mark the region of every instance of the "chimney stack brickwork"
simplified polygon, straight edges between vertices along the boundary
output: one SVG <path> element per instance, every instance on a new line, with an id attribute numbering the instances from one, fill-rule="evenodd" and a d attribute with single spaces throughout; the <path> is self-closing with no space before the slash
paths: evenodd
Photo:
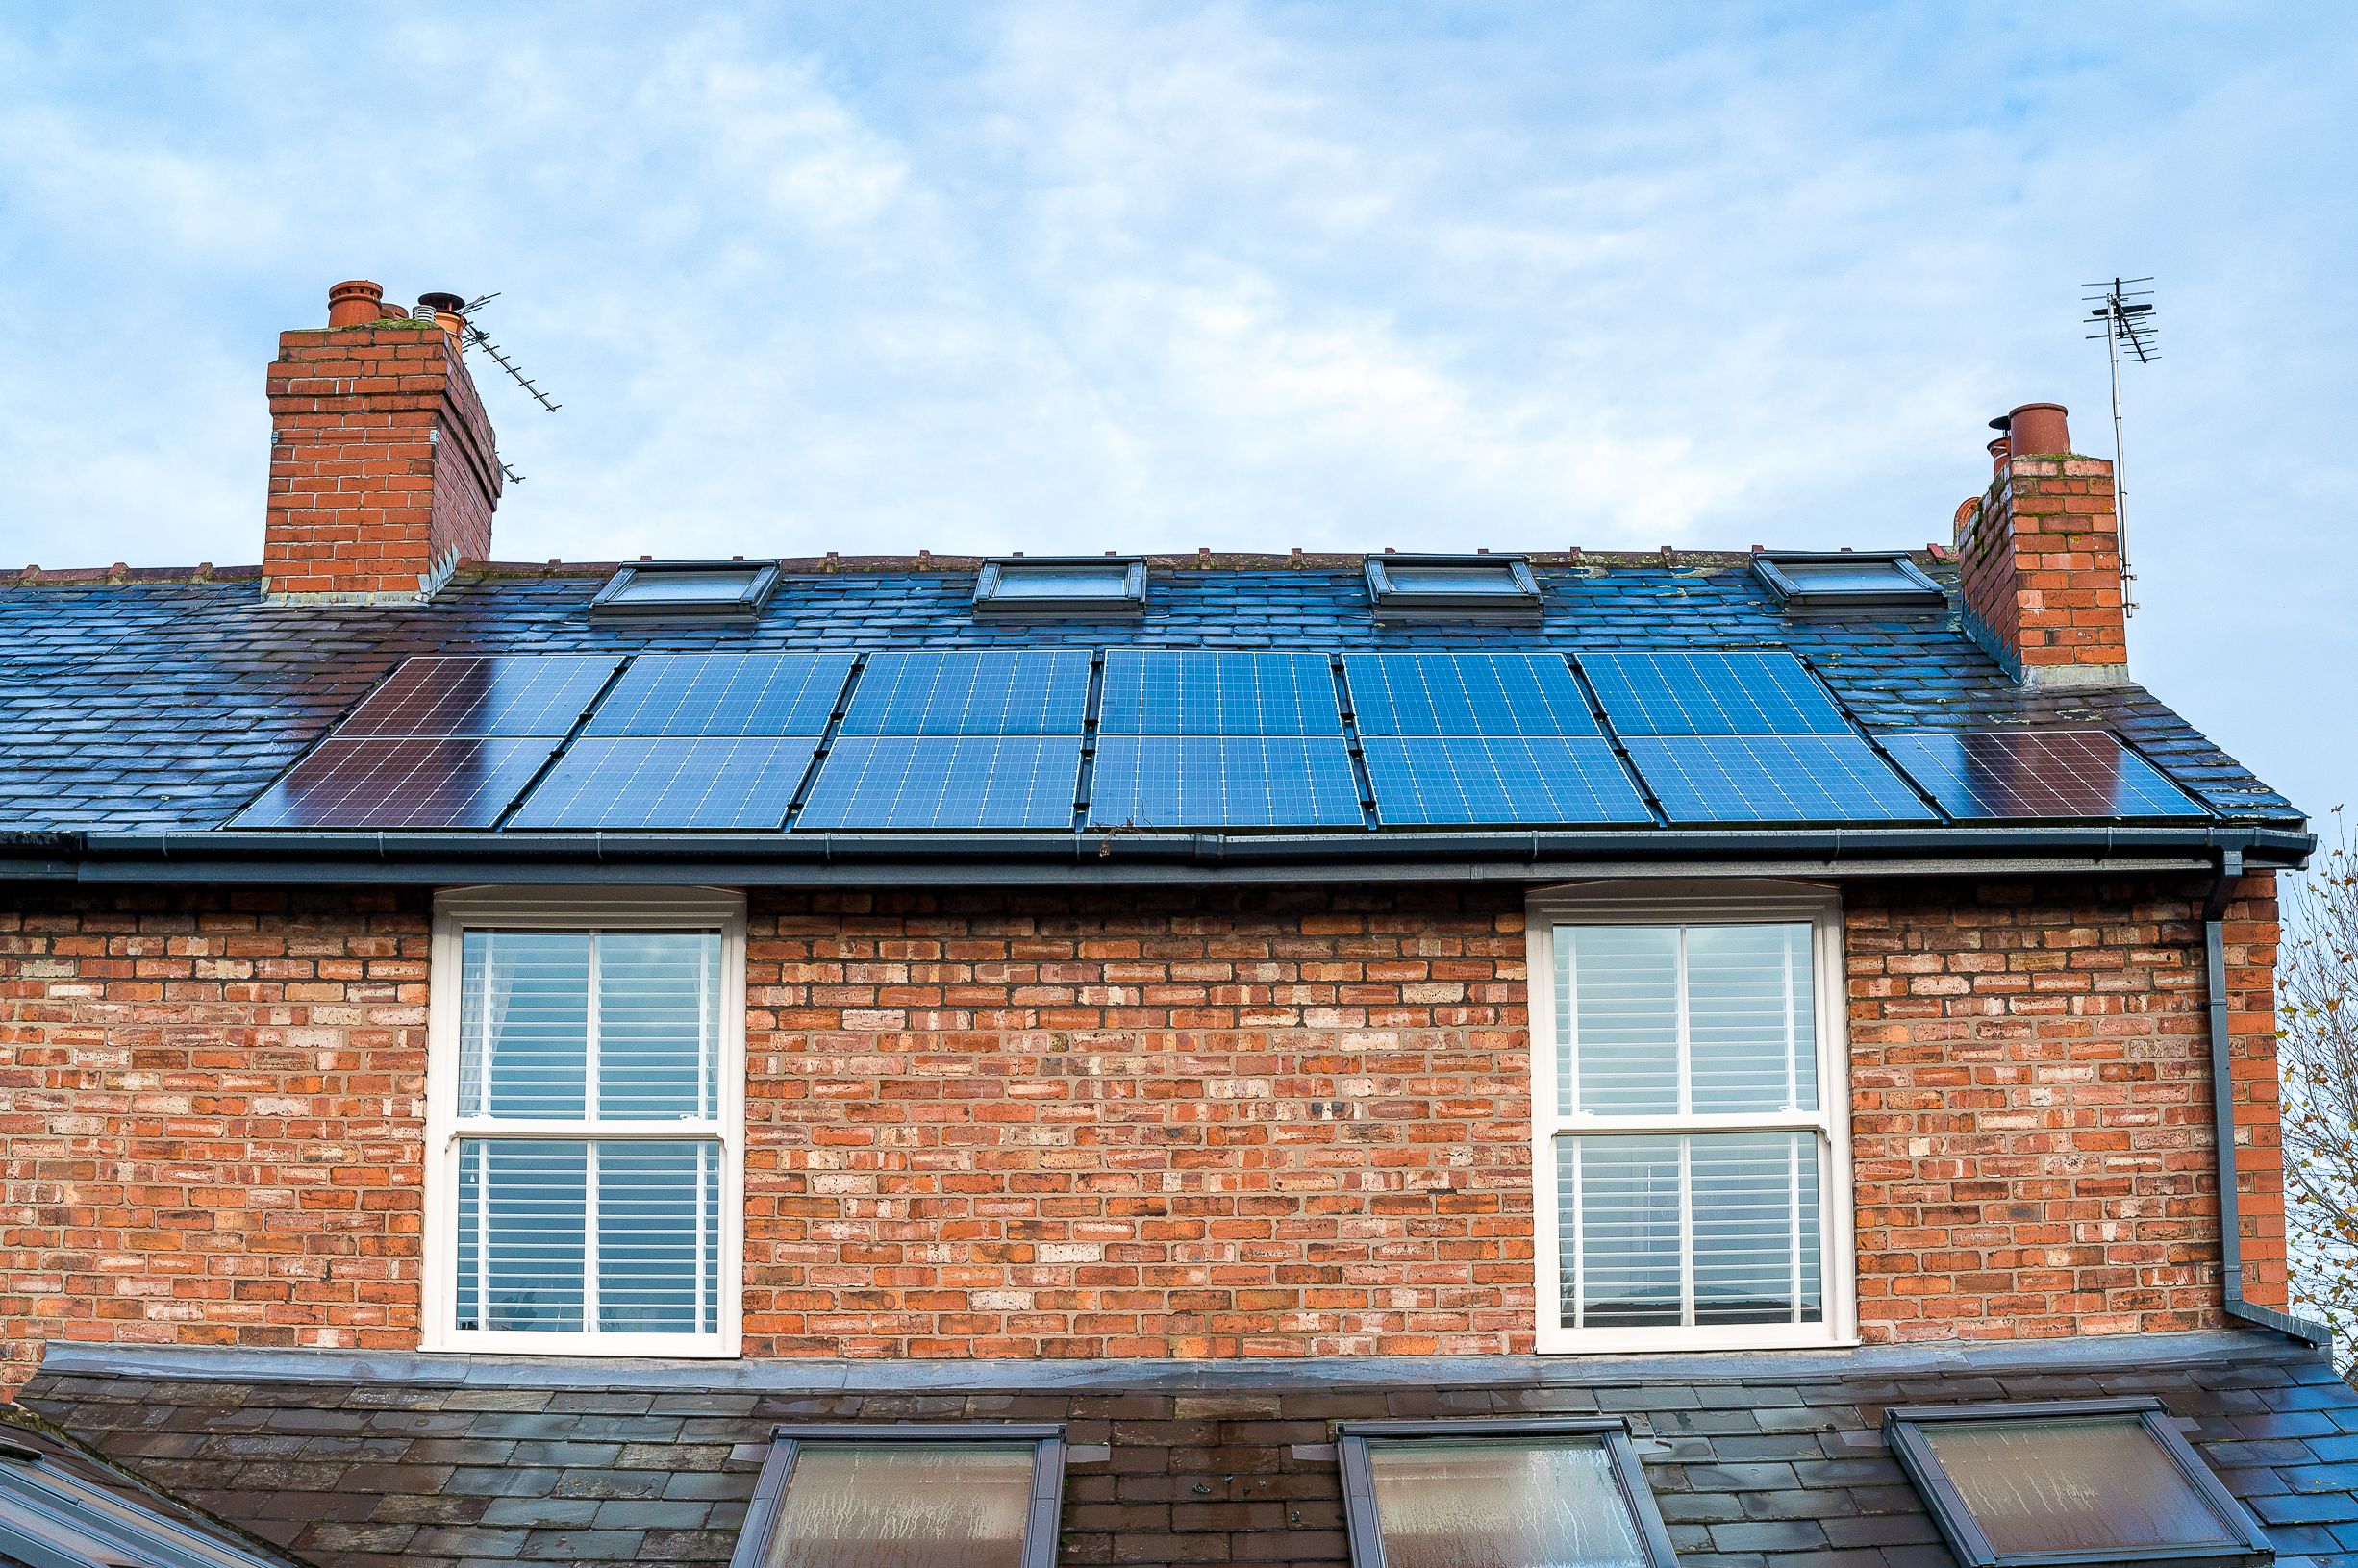
<path id="1" fill-rule="evenodd" d="M 331 313 L 362 324 L 285 332 L 267 379 L 272 446 L 263 562 L 263 592 L 273 597 L 359 601 L 410 599 L 457 560 L 489 558 L 492 514 L 503 486 L 491 427 L 453 336 L 436 326 L 366 325 L 381 315 L 375 285 L 340 284 L 331 294 Z"/>
<path id="2" fill-rule="evenodd" d="M 1996 472 L 1981 502 L 1959 509 L 1956 537 L 1966 629 L 2026 685 L 2096 686 L 2129 684 L 2118 526 L 2110 461 L 2071 455 L 2060 407 L 2034 404 L 2019 411 L 2008 440 L 1992 443 Z"/>

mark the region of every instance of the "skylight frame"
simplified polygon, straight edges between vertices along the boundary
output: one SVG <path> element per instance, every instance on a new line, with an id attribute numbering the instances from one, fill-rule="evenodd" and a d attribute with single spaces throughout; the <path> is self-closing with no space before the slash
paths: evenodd
<path id="1" fill-rule="evenodd" d="M 978 570 L 970 606 L 976 613 L 1034 616 L 1106 615 L 1136 615 L 1143 612 L 1147 589 L 1146 562 L 1143 557 L 1084 556 L 1013 556 L 987 559 Z M 1010 578 L 1061 571 L 1089 571 L 1101 574 L 1117 568 L 1123 573 L 1123 588 L 1118 595 L 1085 593 L 1018 596 L 1004 594 L 1001 589 Z"/>
<path id="2" fill-rule="evenodd" d="M 1379 617 L 1442 614 L 1453 619 L 1537 620 L 1543 605 L 1541 585 L 1525 555 L 1389 553 L 1365 557 L 1364 569 L 1370 602 Z M 1392 574 L 1399 569 L 1506 573 L 1515 585 L 1513 593 L 1402 584 Z"/>
<path id="3" fill-rule="evenodd" d="M 757 614 L 775 590 L 783 573 L 775 561 L 665 560 L 630 562 L 621 565 L 591 600 L 588 610 L 594 619 L 715 619 L 750 618 Z M 746 586 L 734 598 L 662 599 L 631 597 L 642 580 L 653 584 L 667 575 L 746 573 Z"/>
<path id="4" fill-rule="evenodd" d="M 2136 1568 L 2166 1564 L 2175 1568 L 2266 1568 L 2277 1556 L 2263 1528 L 2172 1424 L 2161 1400 L 2149 1396 L 2074 1401 L 2039 1401 L 1886 1408 L 1882 1423 L 1883 1437 L 1925 1504 L 1941 1534 L 1963 1568 Z M 2115 1547 L 2002 1553 L 1992 1543 L 1920 1429 L 1944 1424 L 2115 1418 L 2132 1414 L 2202 1502 L 2243 1542 L 2241 1551 L 2207 1543 L 2129 1553 Z"/>
<path id="5" fill-rule="evenodd" d="M 1678 1568 L 1678 1556 L 1634 1446 L 1625 1417 L 1566 1417 L 1344 1421 L 1337 1424 L 1337 1450 L 1342 1478 L 1347 1540 L 1352 1568 L 1388 1568 L 1367 1439 L 1439 1440 L 1498 1438 L 1602 1437 L 1615 1481 L 1638 1532 L 1650 1568 Z"/>
<path id="6" fill-rule="evenodd" d="M 1931 612 L 1946 607 L 1944 588 L 1916 565 L 1906 550 L 1857 552 L 1765 551 L 1752 556 L 1753 572 L 1776 597 L 1782 610 L 1789 613 L 1842 613 L 1871 610 Z M 1901 583 L 1888 590 L 1813 587 L 1806 575 L 1798 576 L 1782 569 L 1786 563 L 1805 566 L 1821 563 L 1850 566 L 1878 565 L 1891 567 Z"/>
<path id="7" fill-rule="evenodd" d="M 768 1554 L 801 1444 L 906 1442 L 918 1445 L 1027 1444 L 1033 1449 L 1032 1489 L 1019 1568 L 1055 1568 L 1061 1531 L 1063 1492 L 1068 1446 L 1064 1423 L 969 1422 L 788 1423 L 772 1429 L 770 1449 L 760 1471 L 729 1568 L 760 1568 Z"/>

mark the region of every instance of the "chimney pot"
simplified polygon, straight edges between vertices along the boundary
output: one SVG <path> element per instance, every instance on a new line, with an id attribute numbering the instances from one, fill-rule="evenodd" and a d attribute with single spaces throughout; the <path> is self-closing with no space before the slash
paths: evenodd
<path id="1" fill-rule="evenodd" d="M 1992 457 L 1994 474 L 2003 474 L 2010 460 L 2010 442 L 2004 435 L 1987 443 L 1987 449 Z"/>
<path id="2" fill-rule="evenodd" d="M 382 285 L 366 280 L 349 280 L 334 285 L 329 291 L 329 328 L 341 328 L 364 325 L 380 318 L 380 305 L 383 294 Z"/>
<path id="3" fill-rule="evenodd" d="M 2007 437 L 2011 454 L 2025 457 L 2043 457 L 2067 453 L 2071 450 L 2068 428 L 2066 407 L 2055 403 L 2032 403 L 2017 407 L 2008 416 Z"/>

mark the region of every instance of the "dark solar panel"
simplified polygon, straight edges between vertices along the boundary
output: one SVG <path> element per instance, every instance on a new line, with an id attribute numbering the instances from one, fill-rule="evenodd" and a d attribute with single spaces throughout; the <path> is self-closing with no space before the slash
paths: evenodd
<path id="1" fill-rule="evenodd" d="M 1269 827 L 1361 826 L 1365 822 L 1358 788 L 1344 742 L 1340 735 L 1100 735 L 1089 819 L 1098 827 Z"/>
<path id="2" fill-rule="evenodd" d="M 1100 729 L 1106 734 L 1193 735 L 1342 735 L 1342 730 L 1329 660 L 1319 654 L 1147 650 L 1117 648 L 1107 652 Z"/>
<path id="3" fill-rule="evenodd" d="M 1706 735 L 1629 736 L 1624 743 L 1631 759 L 1672 822 L 1746 822 L 1813 823 L 1934 820 L 1933 813 L 1864 739 L 1854 735 Z"/>
<path id="4" fill-rule="evenodd" d="M 844 735 L 957 735 L 1079 734 L 1084 724 L 1091 656 L 1081 649 L 878 653 L 871 658 L 859 682 L 840 732 Z"/>
<path id="5" fill-rule="evenodd" d="M 583 734 L 611 736 L 816 736 L 823 733 L 854 661 L 852 655 L 795 653 L 755 654 L 641 654 L 598 706 Z"/>
<path id="6" fill-rule="evenodd" d="M 577 740 L 510 819 L 510 827 L 586 830 L 675 829 L 777 830 L 783 826 L 790 802 L 817 743 L 817 737 L 664 738 L 585 736 Z"/>
<path id="7" fill-rule="evenodd" d="M 569 733 L 618 665 L 619 659 L 607 656 L 438 656 L 408 659 L 334 733 L 339 737 L 530 735 L 562 736 Z"/>
<path id="8" fill-rule="evenodd" d="M 1596 735 L 1601 733 L 1563 656 L 1545 653 L 1348 654 L 1343 661 L 1360 735 L 1473 736 L 1478 735 Z"/>
<path id="9" fill-rule="evenodd" d="M 1853 731 L 1826 690 L 1794 655 L 1781 651 L 1736 652 L 1581 654 L 1579 660 L 1615 729 L 1621 735 L 1844 735 Z"/>
<path id="10" fill-rule="evenodd" d="M 1006 735 L 840 737 L 822 767 L 795 826 L 800 829 L 1068 829 L 1073 821 L 1081 742 L 1076 735 Z"/>
<path id="11" fill-rule="evenodd" d="M 1380 819 L 1386 825 L 1493 825 L 1653 824 L 1652 813 L 1609 743 L 1597 736 L 1367 736 L 1363 744 Z"/>
<path id="12" fill-rule="evenodd" d="M 490 828 L 559 745 L 558 737 L 337 738 L 324 741 L 231 823 L 232 828 L 335 828 L 339 829 Z"/>
<path id="13" fill-rule="evenodd" d="M 1952 814 L 1961 818 L 2203 817 L 2206 811 L 2159 772 L 2108 733 L 2094 731 L 2021 732 L 1975 734 L 1916 732 L 1880 736 L 1894 759 Z"/>

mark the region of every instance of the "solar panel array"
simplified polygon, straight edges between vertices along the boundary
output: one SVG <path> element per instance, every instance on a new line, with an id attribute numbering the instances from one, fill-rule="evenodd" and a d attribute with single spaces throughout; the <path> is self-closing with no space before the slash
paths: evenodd
<path id="1" fill-rule="evenodd" d="M 1323 653 L 1116 649 L 1105 654 L 1096 692 L 1087 649 L 916 650 L 871 654 L 759 653 L 512 656 L 411 659 L 232 824 L 233 828 L 646 830 L 1071 830 L 1078 811 L 1098 828 L 1305 829 L 1891 822 L 1954 820 L 2202 819 L 2206 809 L 2105 731 L 1897 732 L 1869 742 L 1803 662 L 1784 651 L 1646 653 L 1351 653 L 1338 661 Z"/>
<path id="2" fill-rule="evenodd" d="M 1361 827 L 1365 812 L 1347 744 L 1329 658 L 1317 654 L 1123 649 L 1108 652 L 1089 820 L 1095 827 Z"/>
<path id="3" fill-rule="evenodd" d="M 1938 820 L 1914 790 L 1851 726 L 1830 694 L 1799 660 L 1779 650 L 1730 652 L 1585 654 L 1579 659 L 1630 759 L 1671 823 L 1819 823 Z"/>
<path id="4" fill-rule="evenodd" d="M 1496 653 L 1346 655 L 1344 665 L 1379 819 L 1386 826 L 1651 825 L 1652 813 L 1599 727 L 1568 664 L 1557 654 Z"/>

